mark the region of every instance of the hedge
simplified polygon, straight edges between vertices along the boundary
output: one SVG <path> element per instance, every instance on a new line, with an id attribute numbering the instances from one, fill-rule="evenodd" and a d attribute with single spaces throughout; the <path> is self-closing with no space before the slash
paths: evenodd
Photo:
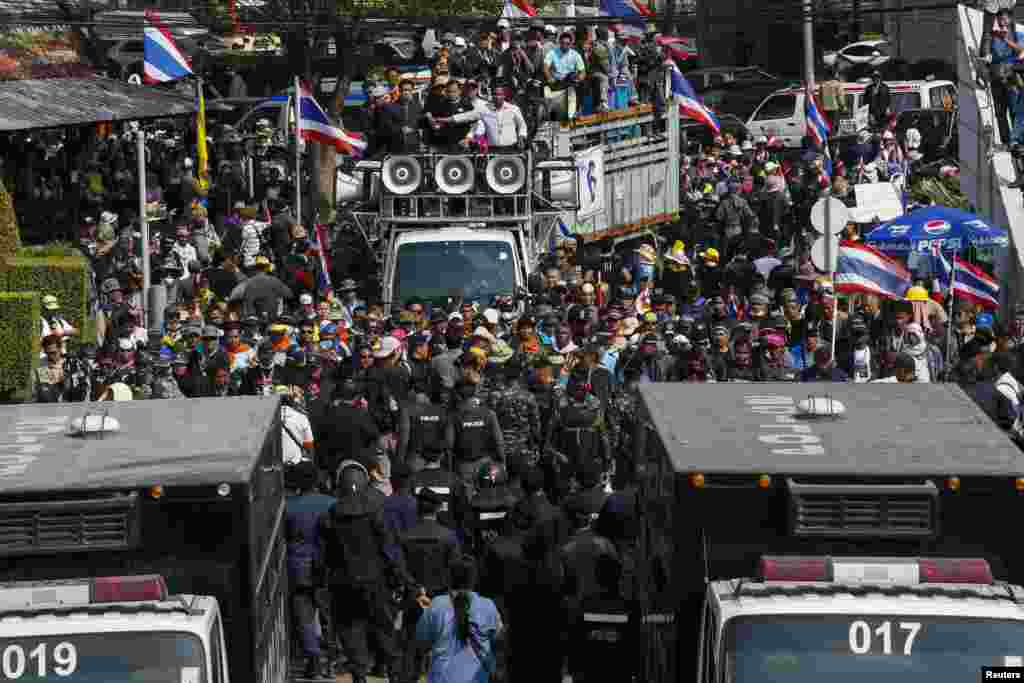
<path id="1" fill-rule="evenodd" d="M 40 336 L 41 294 L 34 292 L 0 292 L 0 356 L 0 393 L 16 392 L 25 397 L 30 395 L 32 373 L 37 364 L 40 350 Z"/>
<path id="2" fill-rule="evenodd" d="M 34 257 L 17 256 L 4 259 L 0 269 L 0 291 L 9 292 L 37 292 L 42 296 L 53 293 L 60 302 L 62 316 L 78 329 L 82 330 L 87 317 L 88 297 L 88 265 L 83 257 Z"/>

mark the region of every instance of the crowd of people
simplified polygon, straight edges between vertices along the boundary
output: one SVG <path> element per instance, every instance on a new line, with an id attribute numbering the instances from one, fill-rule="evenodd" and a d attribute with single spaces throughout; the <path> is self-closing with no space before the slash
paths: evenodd
<path id="1" fill-rule="evenodd" d="M 247 396 L 281 397 L 282 450 L 287 472 L 289 564 L 295 639 L 307 678 L 344 666 L 360 682 L 376 670 L 400 681 L 417 681 L 428 659 L 431 681 L 480 681 L 506 674 L 517 680 L 620 680 L 639 676 L 631 628 L 635 627 L 636 436 L 644 427 L 638 389 L 648 382 L 959 382 L 1008 432 L 1020 431 L 1019 353 L 1024 349 L 1024 306 L 1006 320 L 961 300 L 951 309 L 925 273 L 896 301 L 865 295 L 838 297 L 831 280 L 810 260 L 810 206 L 827 191 L 852 204 L 851 183 L 901 174 L 914 159 L 912 140 L 895 141 L 887 104 L 873 110 L 878 130 L 866 132 L 827 170 L 825 152 L 808 143 L 796 159 L 765 138 L 738 140 L 726 134 L 681 162 L 684 206 L 679 222 L 626 244 L 613 260 L 598 263 L 580 239 L 562 239 L 532 275 L 528 294 L 513 291 L 492 300 L 382 302 L 375 292 L 373 256 L 358 235 L 309 229 L 290 210 L 288 168 L 269 166 L 249 183 L 243 142 L 233 131 L 213 132 L 211 186 L 196 178 L 187 135 L 172 146 L 148 141 L 151 200 L 165 212 L 152 224 L 156 238 L 144 246 L 126 176 L 136 150 L 128 135 L 83 141 L 81 250 L 90 261 L 97 343 L 67 343 L 83 333 L 68 322 L 57 298 L 46 292 L 33 397 L 37 401 L 144 400 Z M 585 107 L 600 111 L 655 97 L 654 67 L 665 58 L 652 37 L 638 45 L 614 40 L 599 26 L 592 42 L 538 23 L 524 37 L 499 22 L 498 31 L 461 50 L 458 36 L 443 35 L 428 101 L 420 106 L 410 81 L 397 80 L 372 103 L 371 147 L 392 154 L 425 140 L 450 150 L 484 139 L 496 149 L 528 145 L 529 129 L 515 104 L 535 81 L 590 88 Z M 166 299 L 159 316 L 143 315 L 142 264 L 146 257 Z M 859 241 L 862 226 L 850 223 L 844 238 Z M 465 116 L 485 108 L 510 114 Z"/>

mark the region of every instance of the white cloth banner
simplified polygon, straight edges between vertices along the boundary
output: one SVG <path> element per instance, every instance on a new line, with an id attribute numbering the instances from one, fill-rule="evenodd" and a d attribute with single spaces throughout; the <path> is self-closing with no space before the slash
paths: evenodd
<path id="1" fill-rule="evenodd" d="M 576 217 L 581 220 L 588 219 L 605 211 L 605 190 L 603 148 L 599 145 L 575 154 L 579 188 L 579 199 L 580 205 Z"/>

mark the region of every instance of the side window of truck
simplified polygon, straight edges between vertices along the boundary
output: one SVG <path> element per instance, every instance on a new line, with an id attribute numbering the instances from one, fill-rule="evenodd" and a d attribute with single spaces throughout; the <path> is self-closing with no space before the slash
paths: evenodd
<path id="1" fill-rule="evenodd" d="M 791 118 L 794 114 L 796 103 L 796 95 L 774 95 L 764 102 L 755 115 L 755 120 L 773 120 Z"/>
<path id="2" fill-rule="evenodd" d="M 210 680 L 214 683 L 223 683 L 223 663 L 224 651 L 222 641 L 222 636 L 220 618 L 218 615 L 212 624 L 209 639 L 211 646 L 211 666 L 212 670 Z"/>

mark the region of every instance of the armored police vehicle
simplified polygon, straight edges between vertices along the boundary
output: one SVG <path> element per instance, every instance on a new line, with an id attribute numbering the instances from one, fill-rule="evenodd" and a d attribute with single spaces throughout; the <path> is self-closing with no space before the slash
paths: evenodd
<path id="1" fill-rule="evenodd" d="M 648 105 L 538 127 L 529 149 L 519 152 L 445 154 L 426 152 L 359 161 L 336 201 L 343 207 L 343 226 L 363 233 L 377 254 L 383 301 L 401 304 L 414 297 L 434 304 L 461 297 L 489 301 L 499 295 L 513 295 L 525 288 L 543 253 L 549 252 L 551 240 L 568 233 L 581 235 L 585 241 L 609 244 L 677 220 L 679 211 L 679 115 L 676 106 L 661 114 Z"/>
<path id="2" fill-rule="evenodd" d="M 43 404 L 6 407 L 0 410 L 0 624 L 0 666 L 5 680 L 144 681 L 155 683 L 225 683 L 230 680 L 285 683 L 289 655 L 284 527 L 284 493 L 278 400 L 236 398 L 81 404 Z"/>
<path id="3" fill-rule="evenodd" d="M 640 388 L 645 419 L 638 447 L 641 485 L 637 494 L 643 516 L 641 591 L 645 679 L 655 681 L 727 681 L 880 680 L 978 680 L 983 667 L 1021 664 L 1024 648 L 1024 557 L 1013 526 L 1024 508 L 1024 456 L 959 387 L 948 384 L 765 384 L 649 384 Z"/>

